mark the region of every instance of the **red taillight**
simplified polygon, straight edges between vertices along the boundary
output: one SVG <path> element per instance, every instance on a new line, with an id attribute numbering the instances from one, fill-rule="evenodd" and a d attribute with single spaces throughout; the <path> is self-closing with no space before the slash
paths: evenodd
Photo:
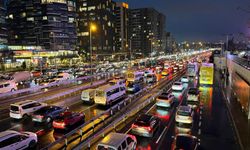
<path id="1" fill-rule="evenodd" d="M 33 115 L 37 118 L 43 118 L 45 116 L 39 115 Z"/>
<path id="2" fill-rule="evenodd" d="M 146 130 L 151 131 L 153 129 L 150 127 L 144 127 Z"/>
<path id="3" fill-rule="evenodd" d="M 132 123 L 132 128 L 134 128 L 139 127 L 137 125 L 133 124 Z"/>

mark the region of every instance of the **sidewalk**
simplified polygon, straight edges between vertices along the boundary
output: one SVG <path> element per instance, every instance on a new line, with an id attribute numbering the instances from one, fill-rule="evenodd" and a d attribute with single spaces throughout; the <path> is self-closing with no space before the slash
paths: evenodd
<path id="1" fill-rule="evenodd" d="M 246 115 L 242 110 L 240 103 L 237 100 L 237 96 L 234 91 L 231 84 L 228 80 L 229 79 L 221 79 L 220 86 L 221 89 L 223 93 L 223 95 L 226 100 L 226 104 L 229 111 L 230 116 L 232 120 L 232 126 L 234 127 L 236 134 L 238 140 L 242 150 L 250 150 L 250 120 L 248 120 Z"/>

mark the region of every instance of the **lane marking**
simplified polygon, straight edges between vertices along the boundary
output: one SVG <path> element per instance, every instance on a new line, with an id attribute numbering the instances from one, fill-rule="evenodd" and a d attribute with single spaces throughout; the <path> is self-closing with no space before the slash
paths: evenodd
<path id="1" fill-rule="evenodd" d="M 161 134 L 157 140 L 156 143 L 157 145 L 158 143 L 165 132 L 168 128 L 168 126 L 166 126 Z"/>
<path id="2" fill-rule="evenodd" d="M 198 135 L 201 135 L 201 129 L 198 130 Z"/>
<path id="3" fill-rule="evenodd" d="M 145 113 L 147 114 L 154 108 L 155 104 Z"/>
<path id="4" fill-rule="evenodd" d="M 129 134 L 128 133 L 132 128 L 130 126 L 129 130 L 126 131 L 125 134 Z"/>
<path id="5" fill-rule="evenodd" d="M 200 116 L 199 119 L 202 120 L 202 116 Z"/>
<path id="6" fill-rule="evenodd" d="M 199 127 L 201 127 L 201 121 L 199 121 Z"/>

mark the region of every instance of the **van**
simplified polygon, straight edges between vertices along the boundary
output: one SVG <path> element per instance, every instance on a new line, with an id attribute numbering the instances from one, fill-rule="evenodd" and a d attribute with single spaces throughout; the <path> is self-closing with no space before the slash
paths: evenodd
<path id="1" fill-rule="evenodd" d="M 13 80 L 9 80 L 7 81 L 0 81 L 0 94 L 3 93 L 12 92 L 17 90 L 17 88 L 16 84 Z"/>
<path id="2" fill-rule="evenodd" d="M 10 117 L 16 119 L 22 119 L 24 116 L 24 118 L 29 116 L 35 111 L 43 107 L 47 106 L 47 104 L 45 103 L 41 103 L 36 101 L 28 100 L 24 100 L 26 101 L 17 102 L 10 105 Z"/>
<path id="3" fill-rule="evenodd" d="M 111 133 L 106 136 L 105 137 L 100 143 L 98 143 L 96 150 L 135 150 L 136 148 L 137 141 L 135 136 L 127 134 L 117 133 Z"/>
<path id="4" fill-rule="evenodd" d="M 88 89 L 83 91 L 82 90 L 81 99 L 83 102 L 91 103 L 94 103 L 94 99 L 95 89 Z"/>

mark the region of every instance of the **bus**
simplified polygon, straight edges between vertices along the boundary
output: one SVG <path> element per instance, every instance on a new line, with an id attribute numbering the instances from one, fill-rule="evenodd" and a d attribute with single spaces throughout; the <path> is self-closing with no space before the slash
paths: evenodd
<path id="1" fill-rule="evenodd" d="M 194 63 L 188 63 L 187 68 L 187 76 L 192 77 L 196 77 L 196 76 L 198 73 L 198 65 L 195 61 Z"/>
<path id="2" fill-rule="evenodd" d="M 112 84 L 108 84 L 97 88 L 95 91 L 95 93 L 94 100 L 96 104 L 100 105 L 109 106 L 116 101 L 126 96 L 126 87 L 123 85 L 118 84 L 110 85 Z"/>
<path id="3" fill-rule="evenodd" d="M 214 66 L 213 63 L 202 63 L 200 68 L 200 72 L 199 75 L 200 75 L 199 79 L 199 83 L 202 85 L 212 85 L 213 83 L 214 70 Z"/>
<path id="4" fill-rule="evenodd" d="M 144 80 L 144 72 L 136 71 L 129 71 L 127 74 L 127 92 L 131 93 L 135 93 L 139 91 L 143 88 Z"/>

